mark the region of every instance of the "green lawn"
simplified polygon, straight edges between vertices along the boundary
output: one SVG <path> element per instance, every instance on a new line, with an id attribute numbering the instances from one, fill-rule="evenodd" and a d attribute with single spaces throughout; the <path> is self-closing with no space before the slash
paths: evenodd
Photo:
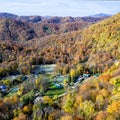
<path id="1" fill-rule="evenodd" d="M 54 84 L 49 87 L 51 89 L 57 89 L 56 85 Z"/>
<path id="2" fill-rule="evenodd" d="M 51 82 L 55 76 L 54 74 L 47 74 L 44 76 L 48 77 L 48 78 Z"/>
<path id="3" fill-rule="evenodd" d="M 58 89 L 54 88 L 50 90 L 48 90 L 45 94 L 45 95 L 50 96 L 59 95 L 64 93 L 64 91 L 65 93 L 64 88 Z"/>
<path id="4" fill-rule="evenodd" d="M 68 80 L 68 76 L 57 76 L 56 81 L 59 83 L 63 83 L 65 78 L 67 80 Z"/>
<path id="5" fill-rule="evenodd" d="M 64 93 L 65 92 L 64 88 L 58 88 L 55 84 L 54 82 L 53 84 L 53 80 L 55 76 L 54 74 L 46 74 L 46 75 L 50 80 L 50 85 L 49 89 L 45 94 L 45 95 L 50 96 L 59 95 Z M 65 79 L 69 80 L 68 79 L 67 75 L 66 77 L 62 76 L 58 76 L 57 75 L 56 80 L 58 84 L 63 83 L 64 79 Z"/>

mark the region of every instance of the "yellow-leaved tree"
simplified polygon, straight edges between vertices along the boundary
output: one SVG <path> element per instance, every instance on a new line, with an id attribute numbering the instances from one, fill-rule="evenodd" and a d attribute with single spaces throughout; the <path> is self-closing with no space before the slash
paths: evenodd
<path id="1" fill-rule="evenodd" d="M 115 118 L 116 118 L 116 120 L 119 118 L 120 118 L 120 100 L 113 100 L 115 101 L 111 101 L 113 102 L 108 106 L 107 111 L 109 114 Z"/>

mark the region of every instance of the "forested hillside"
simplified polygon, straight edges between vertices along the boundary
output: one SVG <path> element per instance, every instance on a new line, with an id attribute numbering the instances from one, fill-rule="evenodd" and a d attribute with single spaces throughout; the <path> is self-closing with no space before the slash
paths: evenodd
<path id="1" fill-rule="evenodd" d="M 0 21 L 0 40 L 7 40 L 20 41 L 18 40 L 22 41 L 29 40 L 35 38 L 36 36 L 35 32 L 31 28 L 28 23 L 19 21 L 12 19 L 1 18 Z"/>
<path id="2" fill-rule="evenodd" d="M 30 59 L 32 62 L 33 64 L 33 58 L 34 60 L 34 64 L 36 63 L 35 61 L 38 61 L 38 63 L 43 63 L 43 58 L 45 63 L 58 63 L 56 62 L 62 63 L 67 63 L 72 64 L 81 63 L 85 64 L 92 69 L 94 68 L 96 70 L 102 71 L 104 68 L 104 66 L 108 67 L 112 65 L 114 61 L 115 60 L 119 59 L 119 31 L 119 14 L 118 14 L 114 16 L 96 24 L 84 29 L 85 30 L 80 30 L 71 32 L 54 35 L 50 35 L 42 38 L 38 38 L 38 35 L 37 37 L 26 42 L 20 44 L 20 48 L 22 46 L 20 53 L 16 52 L 18 60 L 18 56 L 21 56 L 21 60 L 26 61 L 25 59 L 29 56 L 28 64 Z M 9 59 L 13 52 L 6 57 L 6 52 L 4 47 L 4 50 L 1 43 L 1 48 L 5 54 L 2 54 L 2 55 L 4 59 L 3 61 L 9 61 Z M 25 35 L 25 39 L 31 37 L 35 36 L 34 31 L 32 34 L 24 31 L 25 32 L 22 33 L 20 31 L 18 35 L 19 36 L 22 34 L 23 38 L 22 39 L 24 38 L 24 34 L 23 33 L 27 33 L 27 38 Z M 0 42 L 2 43 L 6 46 L 10 43 L 5 41 L 4 42 Z M 8 36 L 11 37 L 7 34 L 10 32 L 7 32 L 4 39 Z M 12 31 L 15 32 L 15 33 L 20 30 L 19 29 Z M 32 30 L 28 27 L 27 31 L 28 31 Z M 16 59 L 16 55 L 14 55 L 15 61 Z M 18 44 L 18 47 L 20 43 L 15 43 Z M 14 41 L 13 43 L 12 47 L 13 45 L 14 47 Z M 3 19 L 3 21 L 7 21 L 5 20 Z M 24 26 L 22 22 L 23 28 Z M 11 36 L 14 38 L 17 38 L 15 37 Z M 19 47 L 16 48 L 17 49 L 19 49 Z M 36 33 L 39 34 L 40 36 L 40 33 Z M 2 29 L 4 28 L 5 29 L 3 26 Z M 12 27 L 9 28 L 12 29 Z"/>
<path id="3" fill-rule="evenodd" d="M 110 18 L 96 24 L 91 26 L 88 28 L 84 30 L 83 30 L 81 34 L 82 34 L 81 39 L 78 40 L 75 45 L 74 48 L 77 52 L 76 51 L 76 56 L 75 58 L 79 61 L 81 61 L 81 57 L 82 55 L 85 60 L 84 56 L 88 57 L 86 59 L 86 61 L 87 63 L 92 66 L 96 65 L 101 66 L 103 65 L 104 67 L 108 65 L 109 66 L 111 60 L 118 60 L 119 58 L 119 49 L 120 31 L 120 13 Z"/>
<path id="4" fill-rule="evenodd" d="M 119 59 L 119 43 L 120 35 L 119 37 L 120 29 L 120 24 L 119 26 L 120 20 L 119 21 L 120 14 L 118 14 L 114 16 L 101 22 L 95 24 L 81 31 L 81 30 L 76 32 L 72 32 L 64 34 L 60 34 L 58 39 L 57 35 L 53 35 L 46 37 L 41 40 L 40 41 L 36 39 L 34 42 L 29 40 L 30 44 L 33 42 L 33 45 L 38 47 L 40 50 L 42 55 L 47 57 L 44 58 L 51 60 L 55 58 L 56 61 L 60 59 L 58 58 L 64 58 L 64 60 L 62 60 L 62 62 L 67 63 L 71 62 L 76 63 L 84 63 L 90 67 L 95 69 L 96 70 L 102 71 L 105 67 L 106 66 L 107 67 L 111 66 L 114 62 L 114 61 Z M 43 46 L 44 46 L 43 49 L 41 49 L 42 47 Z M 65 55 L 64 57 L 61 55 Z M 39 46 L 40 44 L 40 48 Z"/>

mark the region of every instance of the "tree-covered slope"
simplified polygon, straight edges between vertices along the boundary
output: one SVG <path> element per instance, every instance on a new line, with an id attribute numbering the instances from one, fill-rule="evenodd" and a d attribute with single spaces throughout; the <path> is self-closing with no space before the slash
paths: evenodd
<path id="1" fill-rule="evenodd" d="M 5 18 L 1 18 L 0 21 L 0 40 L 8 40 L 19 41 L 19 40 L 21 41 L 28 40 L 32 39 L 36 37 L 36 35 L 34 31 L 29 25 L 28 23 L 19 21 L 17 20 Z"/>
<path id="2" fill-rule="evenodd" d="M 120 24 L 119 26 L 120 20 L 120 15 L 118 12 L 118 14 L 112 17 L 97 23 L 86 28 L 82 30 L 65 33 L 60 33 L 40 38 L 37 37 L 28 41 L 21 43 L 23 48 L 22 51 L 22 56 L 18 49 L 17 55 L 18 56 L 14 55 L 16 59 L 17 57 L 18 59 L 19 55 L 24 59 L 21 60 L 29 62 L 32 60 L 32 63 L 36 64 L 47 63 L 58 63 L 56 62 L 65 63 L 69 63 L 69 65 L 80 63 L 86 65 L 91 69 L 95 68 L 93 69 L 96 71 L 101 71 L 110 66 L 114 63 L 115 60 L 119 59 L 119 55 L 120 49 L 119 51 L 120 29 Z M 22 39 L 24 40 L 29 38 L 36 34 L 29 32 L 32 29 L 23 22 L 19 22 L 22 24 L 18 24 L 18 21 L 6 19 L 2 19 L 2 23 L 4 23 L 5 24 L 1 24 L 1 38 L 3 35 L 4 39 L 13 39 L 17 38 L 13 35 L 18 35 L 17 39 L 21 40 Z M 2 56 L 4 57 L 4 62 L 9 60 L 9 56 L 13 55 L 11 54 L 6 54 L 5 48 L 4 48 L 1 43 L 1 48 L 3 52 Z M 40 35 L 40 32 L 36 33 Z M 8 37 L 10 33 L 11 37 Z M 28 37 L 26 39 L 26 33 Z M 39 27 L 38 26 L 38 31 L 39 31 Z M 4 45 L 5 43 L 7 44 L 5 40 Z M 17 44 L 19 45 L 19 41 Z M 34 61 L 33 63 L 33 59 L 34 57 Z M 51 28 L 53 28 L 52 25 Z"/>
<path id="3" fill-rule="evenodd" d="M 76 44 L 74 46 L 75 52 L 76 50 L 75 60 L 84 62 L 88 62 L 90 66 L 91 65 L 94 64 L 98 65 L 106 63 L 106 65 L 108 64 L 107 62 L 112 59 L 113 60 L 119 59 L 120 58 L 119 54 L 120 54 L 119 46 L 120 47 L 120 13 L 118 13 L 118 14 L 112 17 L 95 24 L 89 27 L 82 31 L 80 39 L 76 41 Z"/>
<path id="4" fill-rule="evenodd" d="M 97 68 L 101 71 L 102 70 L 106 67 L 111 66 L 114 62 L 115 60 L 119 59 L 119 52 L 120 28 L 120 15 L 118 12 L 118 14 L 112 17 L 105 20 L 101 21 L 82 30 L 71 32 L 64 34 L 59 34 L 59 38 L 58 35 L 53 35 L 46 37 L 45 37 L 40 40 L 39 39 L 35 40 L 33 44 L 35 43 L 41 50 L 39 51 L 43 56 L 44 57 L 49 59 L 50 56 L 52 56 L 51 59 L 54 58 L 52 59 L 56 58 L 56 62 L 58 58 L 66 58 L 62 56 L 64 54 L 65 56 L 66 54 L 68 59 L 63 62 L 67 62 L 66 63 L 71 61 L 73 63 L 83 63 L 89 66 L 90 67 L 95 67 L 96 70 Z M 30 41 L 31 44 L 34 41 Z"/>

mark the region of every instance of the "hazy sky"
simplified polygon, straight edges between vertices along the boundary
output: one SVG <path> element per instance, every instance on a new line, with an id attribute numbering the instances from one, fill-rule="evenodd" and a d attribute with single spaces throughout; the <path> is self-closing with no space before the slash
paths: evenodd
<path id="1" fill-rule="evenodd" d="M 0 0 L 0 12 L 6 12 L 13 13 L 19 15 L 33 15 L 50 16 L 84 16 L 96 14 L 100 13 L 113 14 L 120 12 L 120 1 L 118 0 L 115 1 L 109 0 L 104 1 L 104 0 L 99 1 L 95 0 L 94 1 L 78 0 Z"/>

